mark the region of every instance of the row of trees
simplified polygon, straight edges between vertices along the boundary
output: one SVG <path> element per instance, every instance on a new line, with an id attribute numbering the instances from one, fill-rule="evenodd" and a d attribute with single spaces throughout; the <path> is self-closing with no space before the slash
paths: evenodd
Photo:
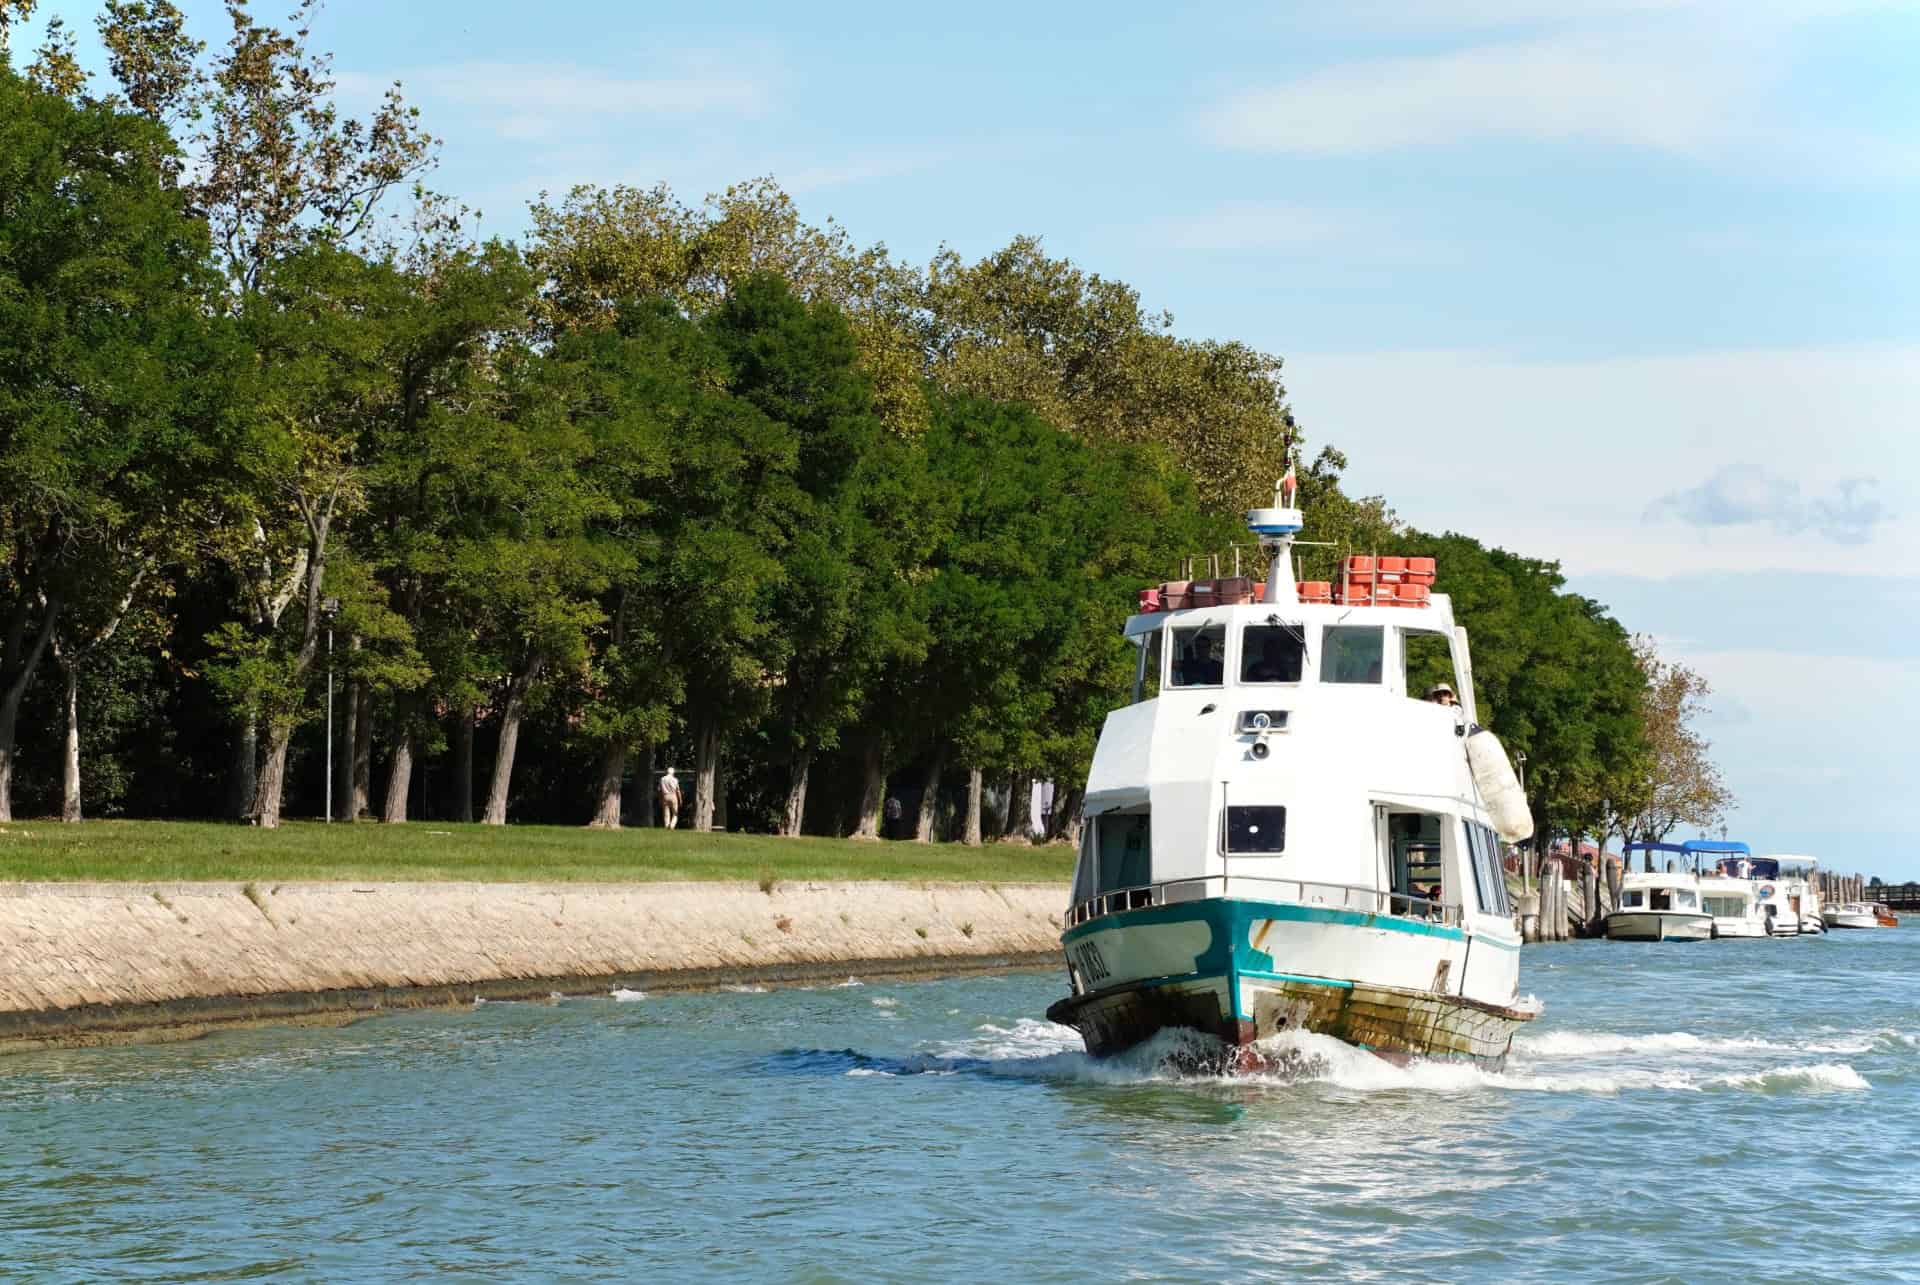
<path id="1" fill-rule="evenodd" d="M 281 28 L 231 2 L 229 43 L 210 55 L 167 0 L 109 0 L 98 22 L 117 86 L 95 95 L 58 24 L 23 74 L 0 68 L 0 820 L 11 815 L 17 761 L 26 793 L 81 815 L 81 765 L 100 805 L 145 814 L 235 813 L 275 825 L 291 792 L 315 812 L 473 816 L 477 764 L 491 758 L 480 815 L 621 822 L 624 789 L 663 753 L 695 766 L 694 824 L 875 832 L 889 778 L 914 781 L 928 838 L 942 779 L 967 772 L 966 835 L 978 838 L 984 782 L 1048 778 L 1070 792 L 1131 667 L 1116 629 L 1138 584 L 1166 575 L 1179 555 L 1229 543 L 1235 511 L 1267 498 L 1291 424 L 1275 358 L 1240 344 L 1184 341 L 1126 285 L 1086 273 L 1023 238 L 975 263 L 946 250 L 922 268 L 803 220 L 771 180 L 745 184 L 691 207 L 665 189 L 584 188 L 535 204 L 526 246 L 472 240 L 468 212 L 422 188 L 436 146 L 395 87 L 364 122 L 335 110 L 328 59 L 306 46 L 307 0 Z M 1564 594 L 1555 568 L 1450 537 L 1404 534 L 1383 502 L 1344 495 L 1339 452 L 1324 449 L 1302 480 L 1317 535 L 1364 549 L 1389 541 L 1438 555 L 1475 643 L 1485 713 L 1538 767 L 1528 781 L 1546 825 L 1595 827 L 1649 770 L 1648 673 L 1600 606 Z M 314 728 L 321 689 L 341 678 L 338 798 L 321 800 Z M 32 2 L 0 0 L 0 41 Z"/>

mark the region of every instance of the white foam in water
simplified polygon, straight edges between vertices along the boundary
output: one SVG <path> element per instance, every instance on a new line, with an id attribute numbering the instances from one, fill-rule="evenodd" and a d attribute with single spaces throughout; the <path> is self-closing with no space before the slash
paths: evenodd
<path id="1" fill-rule="evenodd" d="M 624 988 L 619 988 L 610 992 L 611 998 L 617 1002 L 632 1002 L 644 1000 L 648 997 L 643 992 Z"/>
<path id="2" fill-rule="evenodd" d="M 873 997 L 870 1002 L 876 1007 L 883 1008 L 891 1008 L 896 1007 L 898 1003 L 897 999 L 890 997 Z"/>
<path id="3" fill-rule="evenodd" d="M 723 992 L 739 994 L 765 994 L 769 992 L 767 987 L 759 985 L 747 985 L 731 984 L 720 987 Z"/>
<path id="4" fill-rule="evenodd" d="M 1513 1051 L 1530 1059 L 1592 1056 L 1621 1053 L 1698 1053 L 1779 1050 L 1788 1047 L 1757 1039 L 1727 1039 L 1703 1037 L 1685 1031 L 1642 1034 L 1557 1030 L 1535 1035 L 1519 1034 L 1514 1037 Z"/>
<path id="5" fill-rule="evenodd" d="M 1753 1073 L 1731 1074 L 1718 1077 L 1713 1083 L 1735 1088 L 1769 1091 L 1804 1089 L 1852 1091 L 1870 1090 L 1871 1084 L 1850 1066 L 1843 1063 L 1821 1063 L 1782 1067 Z"/>
<path id="6" fill-rule="evenodd" d="M 830 988 L 834 989 L 855 988 L 861 987 L 865 984 L 850 975 L 844 982 L 835 984 Z"/>
<path id="7" fill-rule="evenodd" d="M 1475 1093 L 1492 1091 L 1612 1095 L 1632 1091 L 1697 1092 L 1726 1089 L 1767 1092 L 1866 1090 L 1872 1086 L 1845 1063 L 1798 1064 L 1715 1075 L 1702 1074 L 1698 1065 L 1606 1066 L 1549 1073 L 1521 1066 L 1495 1073 L 1462 1061 L 1420 1060 L 1402 1066 L 1329 1036 L 1289 1030 L 1257 1045 L 1270 1064 L 1267 1070 L 1233 1075 L 1232 1082 L 1283 1087 L 1312 1083 L 1357 1092 Z M 1219 1076 L 1193 1070 L 1221 1052 L 1218 1044 L 1190 1032 L 1165 1031 L 1120 1056 L 1096 1060 L 1085 1053 L 1076 1031 L 1050 1022 L 1022 1018 L 1009 1026 L 983 1023 L 969 1039 L 943 1044 L 914 1069 L 926 1074 L 973 1070 L 1000 1076 L 1099 1083 L 1218 1082 Z M 1657 1055 L 1779 1051 L 1782 1047 L 1758 1040 L 1709 1040 L 1683 1031 L 1636 1037 L 1590 1032 L 1557 1032 L 1533 1038 L 1554 1056 Z"/>

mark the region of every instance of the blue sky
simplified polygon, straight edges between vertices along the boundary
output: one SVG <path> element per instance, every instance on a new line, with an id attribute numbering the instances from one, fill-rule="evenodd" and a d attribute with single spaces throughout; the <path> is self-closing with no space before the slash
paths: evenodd
<path id="1" fill-rule="evenodd" d="M 900 4 L 695 5 L 333 0 L 315 27 L 354 97 L 398 77 L 447 147 L 438 185 L 486 211 L 486 231 L 517 236 L 528 197 L 576 183 L 668 183 L 688 198 L 753 175 L 773 174 L 807 213 L 921 262 L 943 243 L 975 256 L 1028 232 L 1090 269 L 1131 282 L 1186 335 L 1240 339 L 1285 356 L 1289 391 L 1309 434 L 1348 451 L 1356 489 L 1385 494 L 1405 519 L 1562 560 L 1573 583 L 1709 676 L 1717 691 L 1708 728 L 1740 803 L 1728 829 L 1765 850 L 1808 851 L 1838 866 L 1920 878 L 1920 856 L 1900 806 L 1920 761 L 1920 437 L 1920 10 L 1911 4 L 1630 0 L 1357 0 L 1339 5 L 978 4 L 919 12 Z M 186 4 L 203 36 L 222 38 L 218 4 Z M 92 4 L 56 2 L 43 9 L 90 28 Z"/>

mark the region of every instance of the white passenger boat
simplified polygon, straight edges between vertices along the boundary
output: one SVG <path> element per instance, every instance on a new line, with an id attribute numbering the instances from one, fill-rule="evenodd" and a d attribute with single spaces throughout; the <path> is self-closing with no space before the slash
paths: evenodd
<path id="1" fill-rule="evenodd" d="M 1862 902 L 1849 902 L 1836 906 L 1823 908 L 1822 914 L 1823 921 L 1829 929 L 1868 929 L 1880 927 L 1879 919 L 1873 904 Z"/>
<path id="2" fill-rule="evenodd" d="M 1779 875 L 1776 895 L 1783 907 L 1780 913 L 1782 921 L 1790 915 L 1794 921 L 1798 933 L 1802 935 L 1817 935 L 1825 932 L 1818 886 L 1814 878 L 1818 860 L 1810 856 L 1794 854 L 1777 854 L 1755 860 L 1772 862 Z"/>
<path id="3" fill-rule="evenodd" d="M 1431 559 L 1348 558 L 1341 583 L 1295 581 L 1290 546 L 1302 523 L 1288 473 L 1274 507 L 1247 515 L 1272 562 L 1264 585 L 1237 578 L 1165 584 L 1145 591 L 1124 632 L 1139 647 L 1134 702 L 1107 717 L 1086 784 L 1084 834 L 1063 939 L 1071 991 L 1047 1015 L 1078 1030 L 1096 1057 L 1121 1052 L 1168 1028 L 1202 1032 L 1207 1064 L 1241 1069 L 1265 1064 L 1258 1041 L 1294 1028 L 1330 1035 L 1392 1059 L 1459 1058 L 1500 1066 L 1516 1028 L 1539 1011 L 1519 998 L 1520 935 L 1504 882 L 1500 841 L 1532 832 L 1506 757 L 1491 734 L 1476 729 L 1468 644 L 1444 595 L 1431 593 Z M 1447 663 L 1458 706 L 1426 700 L 1417 673 L 1424 662 Z"/>
<path id="4" fill-rule="evenodd" d="M 1619 907 L 1604 919 L 1605 936 L 1613 940 L 1644 941 L 1683 941 L 1708 940 L 1713 936 L 1715 916 L 1703 908 L 1699 877 L 1690 870 L 1646 870 L 1635 872 L 1628 869 L 1623 875 Z M 1634 851 L 1684 851 L 1678 845 L 1628 843 L 1623 852 L 1629 864 Z"/>
<path id="5" fill-rule="evenodd" d="M 1681 845 L 1681 851 L 1693 858 L 1699 878 L 1699 890 L 1703 909 L 1713 916 L 1713 938 L 1767 937 L 1771 935 L 1769 918 L 1763 911 L 1758 891 L 1758 868 L 1746 843 L 1724 840 L 1690 840 Z"/>

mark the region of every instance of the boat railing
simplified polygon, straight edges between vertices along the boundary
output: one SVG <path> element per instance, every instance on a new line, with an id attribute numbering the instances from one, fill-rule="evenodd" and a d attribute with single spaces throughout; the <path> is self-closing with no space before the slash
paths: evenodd
<path id="1" fill-rule="evenodd" d="M 1077 903 L 1068 911 L 1067 928 L 1112 914 L 1209 898 L 1243 897 L 1386 915 L 1432 923 L 1457 925 L 1462 922 L 1461 907 L 1423 897 L 1358 886 L 1261 877 L 1217 876 L 1171 880 L 1113 890 Z"/>

